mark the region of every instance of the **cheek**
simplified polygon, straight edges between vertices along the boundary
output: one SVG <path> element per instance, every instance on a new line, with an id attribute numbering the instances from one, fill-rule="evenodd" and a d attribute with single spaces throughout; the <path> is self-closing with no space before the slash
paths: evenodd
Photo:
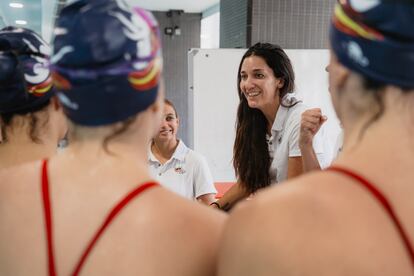
<path id="1" fill-rule="evenodd" d="M 332 91 L 330 92 L 335 91 L 338 89 L 339 81 L 337 72 L 335 70 L 331 69 L 330 71 L 328 81 L 329 79 L 329 86 L 331 90 Z"/>
<path id="2" fill-rule="evenodd" d="M 278 92 L 277 94 L 278 89 L 276 85 L 273 83 L 266 83 L 264 87 L 265 87 L 265 91 L 267 96 L 273 98 L 277 96 L 278 96 Z"/>
<path id="3" fill-rule="evenodd" d="M 241 81 L 239 84 L 239 87 L 242 93 L 243 92 L 244 94 L 245 90 L 245 87 L 244 82 Z"/>

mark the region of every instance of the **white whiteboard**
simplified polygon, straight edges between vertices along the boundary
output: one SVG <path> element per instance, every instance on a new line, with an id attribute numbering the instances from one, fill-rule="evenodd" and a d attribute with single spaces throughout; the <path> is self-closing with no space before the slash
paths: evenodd
<path id="1" fill-rule="evenodd" d="M 192 125 L 192 148 L 206 157 L 214 178 L 216 182 L 234 181 L 235 177 L 232 165 L 232 152 L 235 135 L 235 125 L 237 108 L 239 100 L 237 93 L 237 74 L 239 63 L 246 49 L 191 49 L 188 54 L 189 68 L 189 86 L 190 116 L 193 120 Z M 332 106 L 330 96 L 328 92 L 328 75 L 325 68 L 329 60 L 329 50 L 306 50 L 285 50 L 293 64 L 296 80 L 295 96 L 300 99 L 309 107 L 320 107 L 328 119 L 323 128 L 321 134 L 325 140 L 325 153 L 328 161 L 332 158 L 334 145 L 340 128 L 338 120 Z"/>

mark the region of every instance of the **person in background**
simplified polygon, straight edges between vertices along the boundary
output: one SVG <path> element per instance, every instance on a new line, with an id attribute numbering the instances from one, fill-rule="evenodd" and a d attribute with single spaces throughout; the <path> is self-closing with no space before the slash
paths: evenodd
<path id="1" fill-rule="evenodd" d="M 249 48 L 242 58 L 238 72 L 238 93 L 240 101 L 237 113 L 236 136 L 233 152 L 233 162 L 238 182 L 220 199 L 211 206 L 226 210 L 230 209 L 235 203 L 262 188 L 267 187 L 272 183 L 279 183 L 283 181 L 300 175 L 303 171 L 301 154 L 298 142 L 299 138 L 300 116 L 305 109 L 305 105 L 293 97 L 288 96 L 293 93 L 295 76 L 290 60 L 281 47 L 267 43 L 257 43 Z M 323 155 L 322 151 L 317 154 Z"/>
<path id="2" fill-rule="evenodd" d="M 159 29 L 155 19 L 151 13 L 139 8 L 132 8 L 123 0 L 78 0 L 66 5 L 62 10 L 56 24 L 51 68 L 59 99 L 70 122 L 70 146 L 59 154 L 44 160 L 12 168 L 0 173 L 0 275 L 170 275 L 175 276 L 214 275 L 216 270 L 216 259 L 222 227 L 225 221 L 225 214 L 184 199 L 161 187 L 150 175 L 148 164 L 148 146 L 152 137 L 158 132 L 164 104 L 164 90 L 162 84 L 162 62 Z"/>
<path id="3" fill-rule="evenodd" d="M 219 259 L 219 275 L 389 275 L 410 276 L 414 274 L 414 169 L 414 2 L 405 0 L 383 1 L 356 0 L 352 1 L 340 0 L 336 5 L 330 33 L 331 53 L 329 68 L 329 81 L 334 108 L 343 126 L 345 147 L 332 166 L 326 170 L 309 173 L 290 181 L 285 185 L 276 186 L 256 196 L 254 201 L 248 202 L 232 213 L 226 226 Z"/>
<path id="4" fill-rule="evenodd" d="M 155 178 L 165 187 L 183 196 L 192 200 L 196 199 L 198 201 L 208 205 L 214 201 L 214 197 L 217 192 L 214 185 L 213 178 L 209 169 L 207 162 L 203 156 L 186 147 L 182 140 L 177 139 L 177 134 L 179 126 L 179 118 L 175 107 L 171 101 L 164 99 L 164 114 L 159 132 L 153 139 L 150 147 L 149 158 L 150 169 Z"/>
<path id="5" fill-rule="evenodd" d="M 50 53 L 50 49 L 46 42 L 35 32 L 28 29 L 9 26 L 0 30 L 0 168 L 6 168 L 26 162 L 32 161 L 51 156 L 57 152 L 58 143 L 64 136 L 67 129 L 65 117 L 55 95 L 50 72 L 47 66 Z"/>

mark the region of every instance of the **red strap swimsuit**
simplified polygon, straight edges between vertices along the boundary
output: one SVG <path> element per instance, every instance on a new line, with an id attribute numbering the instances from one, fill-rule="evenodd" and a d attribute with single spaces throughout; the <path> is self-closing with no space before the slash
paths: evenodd
<path id="1" fill-rule="evenodd" d="M 334 171 L 345 175 L 353 179 L 367 189 L 371 194 L 383 207 L 389 216 L 391 220 L 397 229 L 403 242 L 409 256 L 414 267 L 414 248 L 408 236 L 406 231 L 404 229 L 402 224 L 398 218 L 390 203 L 382 192 L 366 179 L 354 172 L 348 169 L 342 167 L 336 166 L 332 166 L 326 169 L 329 171 Z"/>
<path id="2" fill-rule="evenodd" d="M 158 184 L 154 182 L 148 182 L 137 187 L 126 195 L 121 201 L 117 203 L 108 215 L 85 249 L 72 274 L 74 276 L 78 275 L 85 261 L 99 238 L 107 227 L 126 205 L 143 192 L 148 189 L 158 186 Z M 42 194 L 46 227 L 48 259 L 48 265 L 49 275 L 53 276 L 57 275 L 56 271 L 54 255 L 53 236 L 53 231 L 52 212 L 50 200 L 49 187 L 47 168 L 47 160 L 43 160 L 42 169 Z"/>

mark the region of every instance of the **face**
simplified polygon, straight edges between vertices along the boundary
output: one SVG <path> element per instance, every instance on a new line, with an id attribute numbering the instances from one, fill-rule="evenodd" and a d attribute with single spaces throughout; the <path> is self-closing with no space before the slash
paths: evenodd
<path id="1" fill-rule="evenodd" d="M 179 125 L 179 120 L 176 114 L 174 108 L 170 105 L 165 103 L 164 107 L 164 111 L 163 116 L 161 122 L 161 126 L 157 135 L 155 138 L 158 141 L 163 142 L 171 141 L 171 140 L 175 141 L 176 139 L 178 129 Z"/>
<path id="2" fill-rule="evenodd" d="M 258 56 L 250 56 L 245 58 L 242 64 L 240 74 L 240 88 L 247 100 L 249 107 L 259 109 L 263 111 L 268 106 L 274 105 L 279 96 L 279 91 L 283 86 L 283 80 L 279 79 L 275 77 L 273 71 L 266 63 L 264 59 Z"/>

